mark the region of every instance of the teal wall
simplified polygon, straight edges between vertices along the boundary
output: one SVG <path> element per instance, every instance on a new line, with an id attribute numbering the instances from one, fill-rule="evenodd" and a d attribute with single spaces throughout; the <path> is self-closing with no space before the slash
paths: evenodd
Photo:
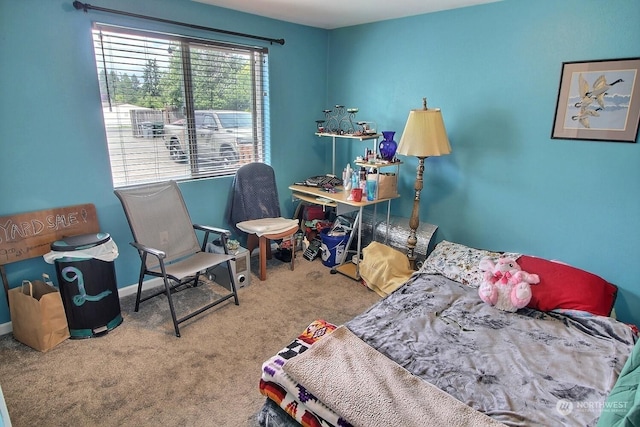
<path id="1" fill-rule="evenodd" d="M 270 47 L 271 158 L 281 190 L 281 203 L 284 210 L 292 214 L 293 206 L 287 188 L 287 184 L 310 174 L 323 172 L 327 148 L 313 134 L 317 112 L 325 108 L 327 81 L 327 31 L 244 14 L 187 0 L 91 0 L 91 5 L 239 32 L 286 39 L 285 46 L 246 39 L 233 38 L 93 11 L 86 13 L 74 10 L 71 0 L 0 0 L 0 116 L 3 124 L 2 153 L 0 157 L 0 216 L 81 203 L 95 203 L 102 230 L 110 233 L 119 247 L 120 255 L 115 262 L 118 285 L 124 287 L 137 282 L 139 258 L 129 243 L 132 238 L 120 204 L 113 193 L 90 30 L 93 20 L 186 34 Z M 232 178 L 220 178 L 185 182 L 180 185 L 194 222 L 226 226 L 225 209 Z M 25 278 L 35 279 L 44 271 L 55 277 L 55 269 L 40 258 L 6 265 L 10 286 L 15 286 Z M 0 324 L 10 321 L 4 292 L 0 292 Z"/>
<path id="2" fill-rule="evenodd" d="M 377 121 L 379 130 L 396 130 L 398 142 L 410 109 L 421 107 L 421 97 L 427 97 L 430 106 L 441 108 L 453 152 L 450 156 L 427 159 L 420 211 L 421 221 L 439 225 L 437 237 L 488 249 L 514 251 L 560 260 L 600 275 L 620 287 L 616 308 L 619 318 L 640 324 L 640 146 L 636 143 L 621 143 L 550 139 L 562 62 L 633 57 L 640 57 L 640 1 L 618 0 L 607 2 L 599 0 L 506 0 L 494 3 L 330 31 L 329 101 L 360 107 L 360 116 Z M 405 158 L 400 183 L 401 200 L 394 203 L 395 213 L 410 216 L 417 160 Z M 340 154 L 343 163 L 363 151 L 349 151 L 345 144 Z"/>
<path id="3" fill-rule="evenodd" d="M 90 4 L 224 29 L 286 39 L 286 44 L 270 46 L 271 160 L 277 172 L 283 209 L 293 211 L 286 185 L 305 176 L 325 172 L 330 166 L 331 146 L 313 135 L 314 124 L 324 109 L 337 103 L 360 108 L 358 119 L 377 121 L 379 130 L 396 130 L 398 141 L 409 110 L 420 107 L 423 96 L 442 110 L 453 150 L 452 155 L 426 160 L 425 188 L 422 193 L 421 221 L 439 225 L 438 237 L 489 249 L 516 251 L 562 260 L 601 275 L 621 287 L 616 308 L 622 320 L 640 323 L 640 251 L 636 243 L 640 234 L 640 152 L 637 144 L 550 139 L 562 61 L 640 56 L 640 3 L 635 0 L 539 0 L 535 2 L 514 0 L 329 31 L 285 23 L 183 0 L 93 0 Z M 82 13 L 73 9 L 71 0 L 0 0 L 0 116 L 3 120 L 3 154 L 0 158 L 0 216 L 86 202 L 95 203 L 102 229 L 112 234 L 121 251 L 116 266 L 119 287 L 135 284 L 139 260 L 128 244 L 132 237 L 112 188 L 90 34 L 92 20 L 205 36 L 196 31 L 96 12 Z M 224 214 L 231 178 L 219 178 L 180 184 L 195 222 L 225 225 Z M 416 161 L 408 158 L 401 171 L 400 190 L 403 197 L 392 205 L 395 215 L 409 217 Z M 53 267 L 39 259 L 7 265 L 9 281 L 14 286 L 24 278 L 37 278 L 43 270 L 53 275 Z M 338 169 L 362 151 L 365 143 L 353 142 L 338 144 Z M 0 297 L 0 324 L 10 321 L 3 293 Z M 249 41 L 215 36 L 218 40 Z"/>

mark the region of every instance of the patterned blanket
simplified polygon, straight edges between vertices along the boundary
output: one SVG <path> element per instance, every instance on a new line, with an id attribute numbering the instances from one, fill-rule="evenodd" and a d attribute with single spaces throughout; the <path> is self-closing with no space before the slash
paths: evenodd
<path id="1" fill-rule="evenodd" d="M 262 375 L 259 386 L 260 392 L 274 402 L 290 416 L 304 427 L 324 427 L 339 426 L 350 427 L 349 423 L 339 417 L 335 412 L 328 408 L 313 395 L 306 390 L 306 388 L 294 381 L 282 368 L 286 361 L 308 350 L 311 345 L 336 329 L 336 326 L 323 320 L 316 320 L 309 325 L 301 335 L 275 355 L 265 362 L 262 367 Z M 277 418 L 277 413 L 271 416 Z"/>
<path id="2" fill-rule="evenodd" d="M 525 308 L 513 313 L 498 310 L 482 302 L 477 295 L 477 290 L 437 275 L 420 274 L 414 276 L 401 288 L 346 324 L 357 336 L 413 374 L 429 382 L 475 409 L 507 425 L 569 425 L 594 426 L 600 416 L 601 405 L 613 387 L 635 343 L 635 336 L 628 326 L 609 317 L 595 316 L 574 316 Z"/>
<path id="3" fill-rule="evenodd" d="M 447 425 L 459 427 L 498 427 L 503 425 L 462 403 L 431 384 L 413 375 L 358 338 L 343 325 L 315 345 L 308 351 L 287 361 L 282 369 L 299 383 L 305 384 L 305 388 L 355 426 L 362 427 L 386 427 L 393 426 L 416 427 L 441 427 Z"/>
<path id="4" fill-rule="evenodd" d="M 522 309 L 515 313 L 499 311 L 483 303 L 477 296 L 477 290 L 437 275 L 416 274 L 402 287 L 345 325 L 359 338 L 416 376 L 434 385 L 469 406 L 506 425 L 571 425 L 594 426 L 601 413 L 605 399 L 613 387 L 637 339 L 628 326 L 609 317 L 586 316 Z M 311 404 L 328 411 L 317 417 L 320 426 L 348 424 L 320 402 L 302 386 L 294 383 L 293 388 L 285 393 L 295 399 L 302 393 L 304 414 L 314 413 Z M 289 420 L 278 423 L 270 422 L 268 426 L 291 425 Z M 287 411 L 291 414 L 294 408 L 300 410 L 301 406 L 292 403 Z M 302 422 L 298 411 L 295 417 L 302 425 L 315 425 Z"/>

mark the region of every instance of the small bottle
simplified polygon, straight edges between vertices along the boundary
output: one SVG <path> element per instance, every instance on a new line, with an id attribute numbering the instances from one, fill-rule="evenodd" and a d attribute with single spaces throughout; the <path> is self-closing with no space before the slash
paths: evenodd
<path id="1" fill-rule="evenodd" d="M 346 192 L 351 190 L 351 182 L 352 184 L 351 177 L 352 173 L 351 168 L 349 163 L 343 171 L 342 176 L 342 184 Z"/>
<path id="2" fill-rule="evenodd" d="M 368 150 L 368 155 L 367 162 L 370 163 L 375 163 L 375 157 L 376 155 L 374 151 L 372 150 Z"/>
<path id="3" fill-rule="evenodd" d="M 361 166 L 359 173 L 359 188 L 363 189 L 363 194 L 365 194 L 366 189 L 366 185 L 367 173 L 365 168 Z"/>
<path id="4" fill-rule="evenodd" d="M 367 175 L 366 196 L 368 201 L 376 200 L 377 196 L 378 172 L 376 168 L 370 168 Z"/>

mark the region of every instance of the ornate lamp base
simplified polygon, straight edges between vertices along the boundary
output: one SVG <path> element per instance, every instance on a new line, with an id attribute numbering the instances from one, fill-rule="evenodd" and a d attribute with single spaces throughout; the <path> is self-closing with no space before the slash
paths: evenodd
<path id="1" fill-rule="evenodd" d="M 419 218 L 420 196 L 423 185 L 424 163 L 426 157 L 418 157 L 419 161 L 417 169 L 417 174 L 414 186 L 414 199 L 412 213 L 410 218 L 409 225 L 411 231 L 407 240 L 407 255 L 412 269 L 416 270 L 416 261 L 415 248 L 417 244 L 417 230 L 419 226 Z"/>

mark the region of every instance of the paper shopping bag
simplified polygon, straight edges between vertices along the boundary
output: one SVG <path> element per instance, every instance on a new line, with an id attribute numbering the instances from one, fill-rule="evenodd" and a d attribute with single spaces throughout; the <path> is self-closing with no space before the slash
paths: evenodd
<path id="1" fill-rule="evenodd" d="M 13 332 L 15 339 L 39 351 L 46 352 L 70 337 L 66 315 L 59 291 L 55 288 L 41 281 L 36 280 L 32 282 L 25 280 L 21 286 L 9 290 L 9 302 Z"/>

